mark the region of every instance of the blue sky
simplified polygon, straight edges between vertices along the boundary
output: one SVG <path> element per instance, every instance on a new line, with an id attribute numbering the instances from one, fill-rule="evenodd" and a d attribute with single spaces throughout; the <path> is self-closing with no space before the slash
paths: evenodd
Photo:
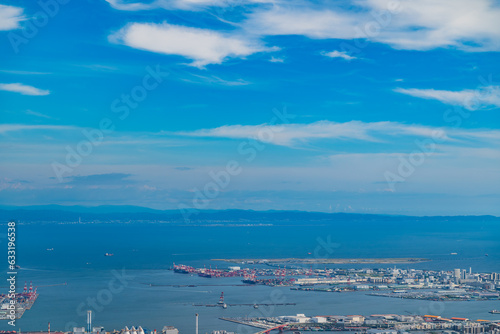
<path id="1" fill-rule="evenodd" d="M 318 211 L 429 215 L 484 214 L 500 215 L 500 61 L 500 2 L 487 0 L 360 0 L 354 1 L 250 0 L 85 0 L 1 1 L 0 8 L 0 109 L 1 121 L 0 200 L 7 205 L 59 204 L 66 205 L 139 205 L 162 209 L 292 209 Z"/>

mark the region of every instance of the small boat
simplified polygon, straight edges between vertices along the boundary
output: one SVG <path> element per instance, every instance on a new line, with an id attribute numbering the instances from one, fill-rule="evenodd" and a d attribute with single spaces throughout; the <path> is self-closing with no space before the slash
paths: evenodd
<path id="1" fill-rule="evenodd" d="M 500 311 L 495 309 L 496 310 L 492 310 L 488 313 L 495 314 L 500 314 Z"/>
<path id="2" fill-rule="evenodd" d="M 53 248 L 48 248 L 45 250 L 49 251 L 53 251 L 55 249 Z"/>
<path id="3" fill-rule="evenodd" d="M 449 255 L 457 255 L 459 253 L 453 252 Z"/>
<path id="4" fill-rule="evenodd" d="M 114 254 L 112 253 L 105 253 L 105 256 L 114 256 Z"/>

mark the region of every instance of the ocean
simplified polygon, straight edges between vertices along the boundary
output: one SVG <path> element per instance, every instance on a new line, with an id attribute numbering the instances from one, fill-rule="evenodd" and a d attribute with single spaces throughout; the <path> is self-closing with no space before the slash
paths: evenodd
<path id="1" fill-rule="evenodd" d="M 479 221 L 475 223 L 453 222 L 425 222 L 410 225 L 394 222 L 383 224 L 340 222 L 328 224 L 314 222 L 285 226 L 177 226 L 155 223 L 109 224 L 23 224 L 17 226 L 17 261 L 20 267 L 17 278 L 18 291 L 22 289 L 25 281 L 38 287 L 39 297 L 32 309 L 27 311 L 13 329 L 5 320 L 0 323 L 0 330 L 46 330 L 49 321 L 53 330 L 69 330 L 74 326 L 85 327 L 87 309 L 93 309 L 94 325 L 110 330 L 133 326 L 159 330 L 166 325 L 177 327 L 181 333 L 194 333 L 195 313 L 200 313 L 200 333 L 222 330 L 252 333 L 258 330 L 219 320 L 218 317 L 275 316 L 303 313 L 307 315 L 395 313 L 432 314 L 472 318 L 495 319 L 500 317 L 487 312 L 492 309 L 500 309 L 500 301 L 456 302 L 436 302 L 367 296 L 364 292 L 332 293 L 293 291 L 286 287 L 273 288 L 264 286 L 232 286 L 240 283 L 240 278 L 218 279 L 176 274 L 169 270 L 173 263 L 224 268 L 232 264 L 210 261 L 215 258 L 281 258 L 290 257 L 305 258 L 320 254 L 324 257 L 344 258 L 417 257 L 430 258 L 430 262 L 396 265 L 397 267 L 439 270 L 467 269 L 471 267 L 474 272 L 500 272 L 500 226 L 496 223 Z M 216 303 L 221 292 L 225 294 L 227 303 L 263 303 L 276 300 L 297 304 L 293 306 L 262 307 L 258 308 L 239 306 L 226 308 L 192 307 L 193 303 Z M 5 235 L 0 241 L 5 253 L 4 277 L 7 279 L 7 245 Z M 336 267 L 388 267 L 383 264 L 358 265 L 336 265 Z M 149 286 L 158 285 L 191 284 L 197 287 Z M 6 279 L 1 289 L 7 291 Z M 113 257 L 103 256 L 113 252 Z"/>

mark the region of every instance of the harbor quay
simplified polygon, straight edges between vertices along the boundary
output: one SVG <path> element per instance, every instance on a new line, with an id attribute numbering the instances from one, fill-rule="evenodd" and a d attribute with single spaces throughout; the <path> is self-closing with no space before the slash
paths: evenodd
<path id="1" fill-rule="evenodd" d="M 270 317 L 246 318 L 232 318 L 224 317 L 219 319 L 259 329 L 256 334 L 268 334 L 274 331 L 291 331 L 297 334 L 303 331 L 327 331 L 352 332 L 370 334 L 402 334 L 410 332 L 453 334 L 500 334 L 500 320 L 494 321 L 479 319 L 475 320 L 459 317 L 446 318 L 433 315 L 408 315 L 386 314 L 375 314 L 367 316 L 359 315 L 330 315 L 308 316 L 304 314 L 295 314 L 297 315 Z"/>

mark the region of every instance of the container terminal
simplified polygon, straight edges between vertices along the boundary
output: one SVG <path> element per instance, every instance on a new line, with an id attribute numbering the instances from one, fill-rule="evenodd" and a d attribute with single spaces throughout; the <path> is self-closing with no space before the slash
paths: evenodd
<path id="1" fill-rule="evenodd" d="M 19 293 L 15 293 L 15 302 L 16 303 L 12 304 L 8 294 L 0 294 L 0 320 L 12 320 L 11 316 L 13 315 L 15 319 L 20 319 L 23 315 L 25 311 L 30 309 L 33 305 L 38 297 L 37 288 L 33 288 L 32 282 L 30 282 L 29 290 L 26 282 L 24 286 L 23 292 Z"/>

